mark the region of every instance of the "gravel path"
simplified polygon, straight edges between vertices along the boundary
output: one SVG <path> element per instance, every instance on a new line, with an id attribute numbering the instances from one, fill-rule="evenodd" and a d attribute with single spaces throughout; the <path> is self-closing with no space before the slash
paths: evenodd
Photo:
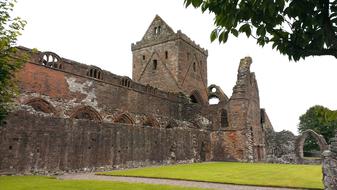
<path id="1" fill-rule="evenodd" d="M 114 181 L 134 183 L 158 184 L 166 185 L 170 185 L 190 187 L 195 187 L 212 189 L 225 190 L 293 190 L 295 189 L 286 188 L 282 188 L 262 187 L 250 186 L 234 185 L 214 183 L 202 182 L 188 181 L 180 180 L 160 179 L 146 178 L 132 177 L 128 177 L 108 176 L 96 175 L 93 173 L 79 173 L 75 174 L 65 174 L 61 176 L 57 177 L 60 179 L 65 179 L 88 180 L 93 180 Z"/>

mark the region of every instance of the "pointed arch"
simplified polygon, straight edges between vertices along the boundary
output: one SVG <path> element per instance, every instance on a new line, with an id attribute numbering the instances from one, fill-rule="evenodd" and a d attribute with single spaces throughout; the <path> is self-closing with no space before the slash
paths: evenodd
<path id="1" fill-rule="evenodd" d="M 72 113 L 70 116 L 70 118 L 77 119 L 82 119 L 98 121 L 102 121 L 102 117 L 100 115 L 95 109 L 90 106 L 81 106 L 83 107 L 76 108 Z"/>
<path id="2" fill-rule="evenodd" d="M 24 104 L 31 106 L 35 111 L 38 111 L 46 113 L 50 113 L 55 114 L 56 112 L 55 108 L 47 101 L 41 98 L 35 98 L 31 99 L 25 102 Z"/>
<path id="3" fill-rule="evenodd" d="M 112 121 L 115 123 L 119 123 L 130 124 L 132 125 L 136 123 L 135 122 L 133 118 L 132 118 L 128 112 L 123 112 L 125 113 L 122 113 L 115 117 L 116 118 Z"/>
<path id="4" fill-rule="evenodd" d="M 146 116 L 144 121 L 143 122 L 143 126 L 146 126 L 155 127 L 159 128 L 160 126 L 159 122 L 152 116 Z"/>
<path id="5" fill-rule="evenodd" d="M 197 103 L 203 105 L 204 103 L 204 102 L 200 93 L 198 90 L 193 90 L 195 91 L 191 91 L 193 92 L 191 93 L 189 98 L 190 98 L 191 103 Z"/>

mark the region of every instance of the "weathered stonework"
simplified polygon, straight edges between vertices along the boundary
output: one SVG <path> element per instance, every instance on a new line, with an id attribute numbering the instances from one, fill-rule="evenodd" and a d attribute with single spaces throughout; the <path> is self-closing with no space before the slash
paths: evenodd
<path id="1" fill-rule="evenodd" d="M 331 142 L 330 149 L 323 152 L 322 157 L 323 155 L 323 177 L 324 189 L 327 190 L 333 190 L 337 189 L 337 129 L 335 133 L 335 138 L 333 138 Z"/>
<path id="2" fill-rule="evenodd" d="M 137 167 L 143 165 L 220 160 L 247 161 L 266 161 L 265 132 L 272 127 L 265 111 L 260 108 L 258 88 L 254 73 L 250 72 L 251 58 L 247 57 L 241 60 L 238 70 L 237 82 L 230 98 L 223 92 L 219 86 L 207 84 L 207 58 L 208 52 L 199 46 L 180 31 L 175 32 L 157 15 L 142 40 L 132 45 L 133 59 L 133 79 L 123 76 L 118 76 L 94 66 L 87 65 L 63 58 L 52 52 L 37 52 L 23 47 L 19 47 L 18 58 L 21 53 L 30 54 L 30 59 L 17 75 L 21 94 L 16 101 L 16 108 L 1 125 L 0 130 L 0 173 L 48 172 L 63 171 L 92 170 L 103 168 L 128 167 Z M 209 98 L 218 98 L 220 103 L 213 105 L 208 103 Z"/>

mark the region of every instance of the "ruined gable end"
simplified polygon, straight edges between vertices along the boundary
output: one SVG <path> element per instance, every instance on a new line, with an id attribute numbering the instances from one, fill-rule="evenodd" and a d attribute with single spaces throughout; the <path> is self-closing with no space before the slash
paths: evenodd
<path id="1" fill-rule="evenodd" d="M 154 19 L 148 28 L 142 39 L 142 41 L 153 40 L 160 38 L 166 37 L 175 34 L 171 27 L 166 24 L 160 16 L 156 15 Z"/>

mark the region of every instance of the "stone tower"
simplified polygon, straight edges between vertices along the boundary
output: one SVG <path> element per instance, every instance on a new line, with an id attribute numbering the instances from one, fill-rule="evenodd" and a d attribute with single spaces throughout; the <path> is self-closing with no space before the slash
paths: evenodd
<path id="1" fill-rule="evenodd" d="M 202 48 L 180 31 L 174 32 L 171 27 L 166 24 L 157 14 L 141 40 L 132 46 L 133 60 L 133 70 L 132 77 L 134 81 L 144 84 L 148 84 L 165 91 L 174 92 L 182 92 L 189 96 L 190 96 L 192 102 L 203 104 L 207 102 L 207 61 L 208 51 Z"/>

